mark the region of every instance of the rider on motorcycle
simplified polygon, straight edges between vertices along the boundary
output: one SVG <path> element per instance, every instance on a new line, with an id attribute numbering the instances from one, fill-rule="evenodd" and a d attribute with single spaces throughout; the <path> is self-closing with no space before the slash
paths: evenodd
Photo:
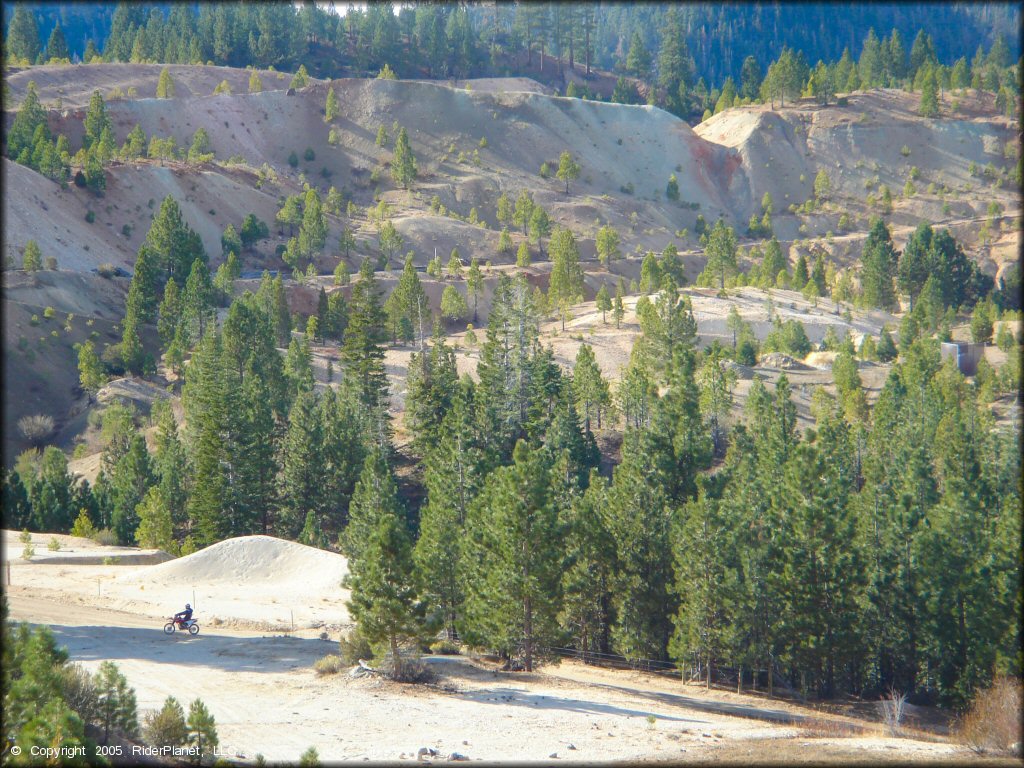
<path id="1" fill-rule="evenodd" d="M 185 610 L 174 615 L 173 620 L 181 626 L 190 620 L 193 612 L 190 604 L 186 604 Z"/>

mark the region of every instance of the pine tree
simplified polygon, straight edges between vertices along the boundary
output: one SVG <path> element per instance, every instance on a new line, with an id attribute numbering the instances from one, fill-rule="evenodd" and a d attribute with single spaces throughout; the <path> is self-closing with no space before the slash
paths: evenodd
<path id="1" fill-rule="evenodd" d="M 429 300 L 419 279 L 412 256 L 408 256 L 398 284 L 385 304 L 385 311 L 388 317 L 388 324 L 392 337 L 407 342 L 417 338 L 421 351 L 424 345 L 427 328 L 431 315 Z"/>
<path id="2" fill-rule="evenodd" d="M 141 322 L 142 308 L 141 310 L 142 301 L 137 290 L 134 286 L 129 291 L 126 309 L 126 314 L 122 323 L 121 355 L 125 368 L 133 374 L 141 374 L 146 366 L 146 355 L 141 340 L 139 327 Z"/>
<path id="3" fill-rule="evenodd" d="M 211 330 L 202 339 L 193 354 L 187 373 L 183 397 L 183 402 L 191 433 L 190 446 L 193 465 L 193 488 L 188 500 L 187 514 L 199 543 L 212 543 L 222 538 L 222 511 L 228 489 L 224 469 L 227 464 L 227 448 L 222 437 L 227 430 L 226 400 L 222 336 L 215 330 Z"/>
<path id="4" fill-rule="evenodd" d="M 696 379 L 700 390 L 699 403 L 701 412 L 709 426 L 714 451 L 717 455 L 723 452 L 725 441 L 725 420 L 732 407 L 732 393 L 736 383 L 736 374 L 734 370 L 724 365 L 725 353 L 721 347 L 714 345 L 707 354 L 697 374 Z"/>
<path id="5" fill-rule="evenodd" d="M 316 396 L 309 387 L 300 387 L 289 414 L 288 429 L 281 446 L 281 482 L 279 492 L 281 506 L 276 528 L 284 538 L 293 538 L 298 535 L 309 513 L 318 513 L 317 498 L 321 488 L 322 478 L 319 455 L 322 428 L 317 417 Z"/>
<path id="6" fill-rule="evenodd" d="M 78 346 L 78 365 L 80 386 L 85 390 L 91 403 L 94 395 L 102 387 L 106 380 L 105 371 L 102 363 L 91 340 L 87 340 Z"/>
<path id="7" fill-rule="evenodd" d="M 447 285 L 442 294 L 440 307 L 442 316 L 453 321 L 461 321 L 465 320 L 468 314 L 468 306 L 466 300 L 458 290 L 452 285 Z"/>
<path id="8" fill-rule="evenodd" d="M 185 747 L 188 742 L 188 734 L 184 711 L 180 703 L 172 696 L 167 696 L 161 709 L 147 717 L 145 729 L 146 735 L 150 743 L 165 745 L 172 747 Z"/>
<path id="9" fill-rule="evenodd" d="M 529 224 L 534 208 L 534 202 L 529 192 L 524 189 L 520 193 L 516 201 L 513 213 L 512 221 L 517 226 L 521 226 L 525 236 L 527 233 Z"/>
<path id="10" fill-rule="evenodd" d="M 670 514 L 659 486 L 648 481 L 647 476 L 652 468 L 639 453 L 631 454 L 615 469 L 613 482 L 608 494 L 608 529 L 616 548 L 616 565 L 612 590 L 615 618 L 611 632 L 613 648 L 629 659 L 664 659 L 671 630 L 670 617 L 675 611 L 675 602 L 669 592 L 672 563 L 669 533 Z"/>
<path id="11" fill-rule="evenodd" d="M 897 265 L 897 254 L 893 246 L 888 228 L 880 218 L 874 218 L 869 234 L 865 241 L 862 257 L 862 266 L 861 281 L 865 303 L 869 306 L 887 309 L 893 308 L 897 305 L 893 283 Z"/>
<path id="12" fill-rule="evenodd" d="M 398 496 L 396 482 L 382 449 L 374 445 L 366 456 L 359 478 L 354 488 L 348 515 L 348 523 L 339 540 L 342 550 L 349 559 L 350 569 L 362 559 L 372 535 L 382 521 L 388 518 L 405 521 L 405 514 Z"/>
<path id="13" fill-rule="evenodd" d="M 257 71 L 254 68 L 251 72 L 249 77 L 248 88 L 249 93 L 260 93 L 263 89 L 262 81 Z"/>
<path id="14" fill-rule="evenodd" d="M 147 234 L 145 245 L 153 250 L 155 268 L 161 274 L 156 285 L 161 285 L 173 276 L 182 286 L 192 269 L 196 259 L 207 262 L 207 256 L 201 240 L 197 233 L 185 223 L 179 205 L 173 196 L 169 195 L 164 198 Z"/>
<path id="15" fill-rule="evenodd" d="M 85 134 L 82 145 L 87 149 L 99 141 L 104 129 L 111 128 L 111 121 L 106 112 L 105 105 L 101 92 L 97 89 L 93 91 L 84 121 Z"/>
<path id="16" fill-rule="evenodd" d="M 7 33 L 5 44 L 8 56 L 31 64 L 35 63 L 40 50 L 40 37 L 33 10 L 19 6 L 15 8 Z"/>
<path id="17" fill-rule="evenodd" d="M 190 485 L 190 472 L 186 452 L 179 437 L 177 424 L 169 404 L 165 406 L 154 406 L 153 416 L 157 423 L 156 448 L 153 459 L 153 468 L 158 487 L 169 511 L 173 532 L 183 532 L 187 520 L 186 507 Z"/>
<path id="18" fill-rule="evenodd" d="M 642 80 L 646 79 L 650 72 L 651 62 L 651 57 L 644 44 L 639 30 L 634 30 L 631 40 L 625 63 L 626 71 L 630 74 Z"/>
<path id="19" fill-rule="evenodd" d="M 541 646 L 549 644 L 555 639 L 560 598 L 561 554 L 557 543 L 559 523 L 549 470 L 550 460 L 544 450 L 533 450 L 520 441 L 513 452 L 513 465 L 498 469 L 489 476 L 475 504 L 471 505 L 467 522 L 465 587 L 467 591 L 465 614 L 460 625 L 461 634 L 495 648 L 513 658 L 521 658 L 526 671 L 532 671 L 535 660 L 543 654 Z"/>
<path id="20" fill-rule="evenodd" d="M 711 231 L 706 249 L 707 261 L 706 271 L 712 276 L 718 278 L 720 289 L 724 290 L 725 277 L 737 269 L 736 254 L 737 247 L 735 235 L 731 227 L 728 227 L 721 218 L 715 224 Z"/>
<path id="21" fill-rule="evenodd" d="M 391 170 L 392 177 L 396 183 L 405 188 L 410 189 L 418 173 L 416 161 L 411 149 L 406 129 L 402 126 L 397 138 L 393 155 Z"/>
<path id="22" fill-rule="evenodd" d="M 797 286 L 802 287 L 809 281 L 809 275 L 806 257 L 803 253 L 799 253 L 793 274 L 793 284 L 795 288 Z"/>
<path id="23" fill-rule="evenodd" d="M 569 306 L 583 300 L 584 294 L 583 273 L 579 263 L 579 253 L 575 238 L 570 230 L 560 227 L 552 237 L 550 248 L 553 265 L 549 284 L 548 299 L 551 306 L 559 307 L 562 320 L 563 329 Z"/>
<path id="24" fill-rule="evenodd" d="M 42 267 L 42 260 L 40 248 L 35 240 L 30 240 L 26 242 L 23 254 L 22 267 L 24 271 L 29 272 L 39 271 Z"/>
<path id="25" fill-rule="evenodd" d="M 367 259 L 360 270 L 360 278 L 353 286 L 349 309 L 349 322 L 344 341 L 341 356 L 348 375 L 352 377 L 362 400 L 367 406 L 376 407 L 386 398 L 387 386 L 383 368 L 384 349 L 380 346 L 384 339 L 384 316 L 373 271 Z"/>
<path id="26" fill-rule="evenodd" d="M 311 257 L 325 246 L 328 231 L 326 219 L 319 193 L 312 188 L 306 192 L 304 201 L 302 219 L 299 236 L 300 250 L 306 257 Z"/>
<path id="27" fill-rule="evenodd" d="M 581 169 L 578 163 L 568 151 L 563 151 L 560 156 L 558 169 L 555 177 L 565 182 L 565 194 L 568 195 L 569 191 L 569 183 L 579 177 Z"/>
<path id="28" fill-rule="evenodd" d="M 921 116 L 929 118 L 939 117 L 939 110 L 936 77 L 932 66 L 926 65 L 925 73 L 922 79 L 921 90 L 921 97 L 918 111 Z"/>
<path id="29" fill-rule="evenodd" d="M 597 309 L 602 312 L 602 323 L 607 325 L 606 313 L 612 310 L 612 301 L 606 285 L 602 284 L 595 298 Z"/>
<path id="30" fill-rule="evenodd" d="M 146 495 L 136 508 L 136 514 L 139 520 L 138 526 L 135 532 L 135 540 L 142 548 L 160 549 L 174 554 L 177 548 L 173 535 L 173 528 L 170 510 L 166 499 L 159 486 L 153 486 L 148 490 Z"/>
<path id="31" fill-rule="evenodd" d="M 197 698 L 191 703 L 186 724 L 188 735 L 188 745 L 198 749 L 201 760 L 208 755 L 212 754 L 214 749 L 220 744 L 217 732 L 215 719 L 201 700 Z"/>
<path id="32" fill-rule="evenodd" d="M 340 107 L 333 88 L 329 88 L 326 99 L 325 110 L 325 122 L 330 122 L 336 119 L 340 113 Z"/>
<path id="33" fill-rule="evenodd" d="M 583 429 L 587 432 L 591 431 L 591 415 L 595 417 L 599 430 L 602 422 L 602 413 L 611 403 L 609 384 L 603 377 L 591 347 L 586 344 L 582 344 L 577 354 L 573 371 L 573 389 L 577 403 L 583 415 Z"/>
<path id="34" fill-rule="evenodd" d="M 350 562 L 350 573 L 346 580 L 352 594 L 348 606 L 362 635 L 371 643 L 387 647 L 390 652 L 394 679 L 405 680 L 405 673 L 400 644 L 411 641 L 420 641 L 425 637 L 424 604 L 418 599 L 412 552 L 412 545 L 403 520 L 395 513 L 382 513 L 365 533 L 365 540 L 361 542 L 362 556 Z"/>
<path id="35" fill-rule="evenodd" d="M 624 317 L 625 313 L 623 298 L 623 291 L 621 279 L 617 284 L 616 293 L 613 302 L 613 315 L 617 329 L 621 328 L 621 323 Z"/>
<path id="36" fill-rule="evenodd" d="M 156 92 L 156 98 L 174 98 L 175 92 L 175 85 L 169 71 L 169 67 L 165 67 L 160 71 Z"/>
<path id="37" fill-rule="evenodd" d="M 181 304 L 181 324 L 186 342 L 191 346 L 204 336 L 208 328 L 214 326 L 215 312 L 213 305 L 214 289 L 204 260 L 196 259 L 185 283 Z"/>
<path id="38" fill-rule="evenodd" d="M 617 258 L 621 255 L 619 250 L 620 238 L 619 233 L 612 227 L 607 225 L 599 228 L 596 239 L 596 248 L 599 259 L 604 266 L 608 267 L 610 261 Z"/>
<path id="39" fill-rule="evenodd" d="M 538 205 L 533 208 L 529 221 L 530 236 L 537 241 L 539 253 L 543 254 L 543 249 L 542 238 L 551 234 L 551 221 L 547 212 L 540 206 Z"/>
<path id="40" fill-rule="evenodd" d="M 134 690 L 128 687 L 126 679 L 113 662 L 103 661 L 92 679 L 97 696 L 97 720 L 103 726 L 103 743 L 109 743 L 111 735 L 118 734 L 130 738 L 137 736 L 138 725 Z"/>
<path id="41" fill-rule="evenodd" d="M 29 81 L 24 98 L 7 135 L 7 156 L 21 162 L 21 157 L 26 150 L 30 153 L 35 148 L 37 131 L 42 127 L 42 137 L 46 141 L 50 141 L 50 134 L 47 122 L 47 114 L 40 103 L 35 82 Z"/>
<path id="42" fill-rule="evenodd" d="M 514 210 L 511 202 L 505 192 L 502 192 L 497 201 L 496 206 L 496 217 L 499 223 L 506 229 L 513 222 L 513 216 Z"/>
<path id="43" fill-rule="evenodd" d="M 55 26 L 48 40 L 44 57 L 47 61 L 56 60 L 70 60 L 70 54 L 62 28 L 59 21 Z"/>
<path id="44" fill-rule="evenodd" d="M 136 124 L 127 136 L 121 151 L 123 158 L 127 160 L 142 158 L 146 152 L 146 136 L 140 125 Z"/>
<path id="45" fill-rule="evenodd" d="M 711 686 L 713 663 L 729 654 L 736 642 L 735 633 L 740 589 L 738 568 L 735 560 L 737 549 L 735 538 L 737 532 L 733 522 L 729 520 L 719 502 L 703 495 L 686 506 L 684 513 L 685 520 L 675 546 L 675 578 L 673 589 L 679 600 L 679 609 L 673 618 L 674 632 L 669 648 L 672 655 L 683 669 L 689 660 L 696 659 L 705 671 L 707 689 Z"/>

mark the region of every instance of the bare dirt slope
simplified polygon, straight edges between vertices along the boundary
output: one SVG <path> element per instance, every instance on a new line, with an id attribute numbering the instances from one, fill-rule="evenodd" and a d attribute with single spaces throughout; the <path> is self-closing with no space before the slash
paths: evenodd
<path id="1" fill-rule="evenodd" d="M 5 72 L 5 82 L 9 84 L 15 101 L 20 101 L 30 81 L 35 81 L 42 104 L 55 107 L 59 98 L 62 109 L 75 110 L 86 108 L 94 91 L 98 89 L 106 100 L 115 88 L 119 88 L 127 99 L 128 88 L 135 88 L 139 99 L 154 99 L 161 71 L 166 68 L 174 84 L 174 97 L 209 96 L 222 81 L 227 80 L 233 93 L 248 93 L 250 70 L 223 66 L 119 63 L 98 63 L 85 65 L 49 65 L 11 68 Z M 268 70 L 257 70 L 264 90 L 286 90 L 293 74 Z"/>
<path id="2" fill-rule="evenodd" d="M 67 133 L 75 149 L 83 136 L 83 109 L 93 89 L 137 88 L 139 96 L 107 102 L 119 144 L 136 123 L 150 136 L 172 136 L 185 148 L 201 126 L 208 132 L 217 161 L 200 166 L 146 160 L 110 166 L 103 198 L 72 186 L 66 189 L 4 159 L 4 259 L 17 265 L 30 238 L 65 271 L 48 278 L 60 291 L 5 291 L 5 356 L 33 396 L 7 408 L 14 421 L 48 401 L 66 439 L 83 420 L 72 344 L 83 339 L 75 322 L 70 336 L 30 326 L 31 315 L 46 306 L 93 321 L 100 345 L 116 341 L 126 279 L 79 285 L 64 274 L 85 273 L 106 263 L 130 271 L 156 208 L 166 194 L 176 197 L 188 222 L 201 236 L 214 268 L 221 262 L 220 234 L 252 212 L 271 225 L 271 237 L 240 257 L 245 276 L 286 267 L 275 253 L 293 233 L 273 222 L 282 199 L 310 183 L 324 194 L 332 184 L 357 205 L 353 215 L 329 216 L 327 248 L 313 266 L 322 277 L 306 287 L 288 280 L 290 308 L 304 314 L 314 311 L 319 285 L 335 290 L 329 275 L 342 257 L 337 245 L 343 226 L 354 230 L 357 242 L 348 262 L 353 273 L 364 257 L 379 255 L 377 227 L 365 211 L 383 199 L 405 243 L 379 278 L 388 291 L 407 252 L 419 267 L 458 248 L 463 259 L 510 266 L 525 235 L 512 226 L 513 250 L 499 254 L 496 203 L 502 191 L 514 199 L 525 188 L 550 212 L 555 224 L 573 228 L 587 271 L 587 301 L 601 284 L 638 278 L 643 252 L 676 244 L 692 281 L 706 262 L 694 228 L 699 214 L 710 223 L 721 213 L 743 237 L 748 217 L 768 191 L 774 200 L 773 224 L 791 261 L 821 247 L 838 266 L 857 266 L 870 217 L 880 211 L 865 201 L 887 183 L 895 198 L 890 220 L 898 247 L 923 219 L 948 227 L 986 271 L 997 276 L 1017 260 L 1020 202 L 1005 180 L 1015 158 L 1013 126 L 995 113 L 989 96 L 960 93 L 957 113 L 947 93 L 941 120 L 924 120 L 916 114 L 918 95 L 883 90 L 849 95 L 845 106 L 819 107 L 805 100 L 774 110 L 759 105 L 728 110 L 693 128 L 662 110 L 550 96 L 532 80 L 492 79 L 458 84 L 375 80 L 318 81 L 288 96 L 289 74 L 262 72 L 264 92 L 247 93 L 249 71 L 210 67 L 170 67 L 178 88 L 174 99 L 151 98 L 161 67 L 154 65 L 39 66 L 9 73 L 14 105 L 33 78 L 48 106 L 61 96 L 64 108 L 50 110 L 50 130 Z M 421 173 L 411 193 L 396 187 L 389 175 L 397 124 L 407 127 Z M 620 231 L 622 258 L 605 273 L 594 262 L 594 237 L 604 223 Z M 567 195 L 562 181 L 538 175 L 543 161 L 554 169 L 561 151 L 572 151 L 582 170 Z M 824 204 L 809 214 L 787 210 L 811 197 L 815 175 L 824 168 L 834 187 Z M 531 281 L 544 288 L 549 268 L 547 255 L 531 242 Z M 322 117 L 328 87 L 335 89 L 342 110 L 330 125 Z M 14 429 L 4 428 L 5 447 L 9 452 L 26 447 Z M 666 200 L 665 185 L 672 172 L 679 178 L 680 201 Z M 446 281 L 424 281 L 436 310 Z M 481 302 L 478 326 L 486 322 L 493 278 Z M 259 181 L 256 170 L 265 164 L 276 172 L 277 181 Z M 616 340 L 616 362 L 628 354 L 628 335 Z M 233 94 L 212 96 L 214 86 L 227 78 Z M 900 196 L 913 167 L 916 192 Z M 374 139 L 382 125 L 390 136 L 382 148 Z M 853 231 L 840 232 L 839 217 L 846 212 Z M 1003 209 L 987 225 L 991 202 Z M 990 226 L 990 241 L 979 240 L 982 226 Z M 255 281 L 246 279 L 237 290 L 255 289 Z M 109 289 L 122 291 L 120 307 Z M 449 214 L 430 207 L 434 198 Z M 474 209 L 481 224 L 467 221 Z"/>

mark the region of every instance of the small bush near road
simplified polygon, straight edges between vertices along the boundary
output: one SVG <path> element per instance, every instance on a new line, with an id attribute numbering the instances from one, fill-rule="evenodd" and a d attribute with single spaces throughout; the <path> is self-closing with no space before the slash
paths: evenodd
<path id="1" fill-rule="evenodd" d="M 978 693 L 971 706 L 958 725 L 957 734 L 959 741 L 977 753 L 1010 754 L 1015 744 L 1019 754 L 1021 738 L 1022 692 L 1022 682 L 1006 676 L 996 678 L 991 687 Z"/>
<path id="2" fill-rule="evenodd" d="M 317 675 L 321 676 L 339 673 L 347 666 L 340 655 L 331 654 L 318 659 L 314 664 L 314 669 Z"/>

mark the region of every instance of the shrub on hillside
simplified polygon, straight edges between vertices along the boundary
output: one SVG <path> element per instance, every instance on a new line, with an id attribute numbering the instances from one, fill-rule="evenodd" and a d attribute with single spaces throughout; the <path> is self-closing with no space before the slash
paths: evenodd
<path id="1" fill-rule="evenodd" d="M 977 753 L 1009 754 L 1015 744 L 1019 753 L 1021 739 L 1022 695 L 1022 682 L 1007 676 L 1001 676 L 994 681 L 991 687 L 978 693 L 968 711 L 961 720 L 957 729 L 957 735 L 961 742 Z"/>
<path id="2" fill-rule="evenodd" d="M 18 427 L 24 437 L 31 443 L 36 443 L 40 442 L 50 435 L 54 429 L 54 420 L 51 416 L 42 414 L 33 415 L 22 417 L 18 422 Z"/>

